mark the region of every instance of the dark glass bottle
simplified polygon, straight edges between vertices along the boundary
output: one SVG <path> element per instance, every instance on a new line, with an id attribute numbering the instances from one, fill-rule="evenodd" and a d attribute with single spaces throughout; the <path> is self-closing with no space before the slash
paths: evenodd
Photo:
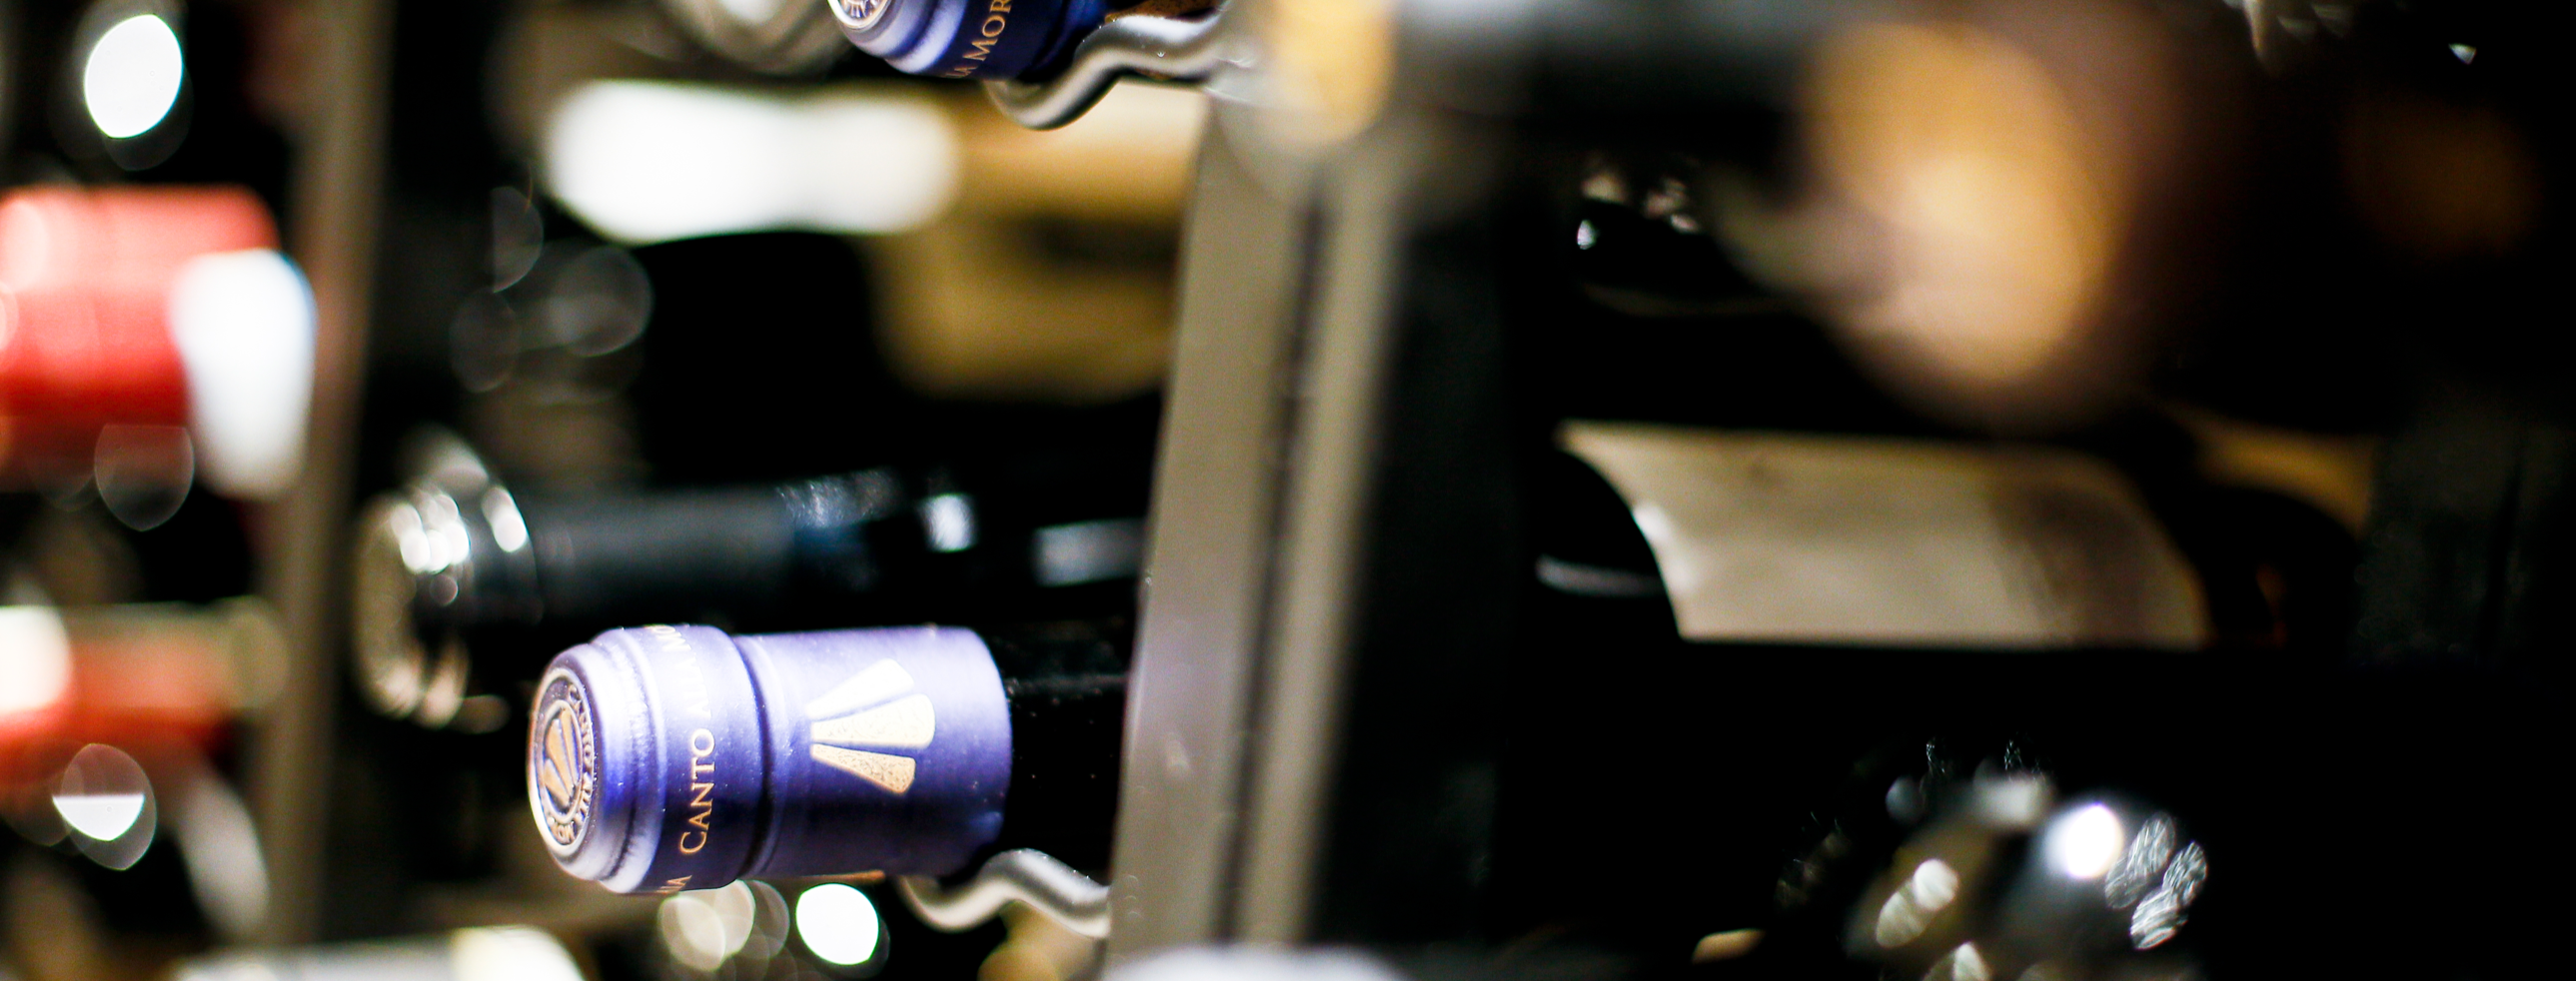
<path id="1" fill-rule="evenodd" d="M 2294 894 L 2321 851 L 2299 827 L 2324 781 L 2279 766 L 2313 720 L 2299 706 L 2319 689 L 2296 645 L 2317 643 L 2315 618 L 2256 609 L 2264 630 L 2215 631 L 2211 650 L 2125 643 L 2115 636 L 2044 645 L 1938 638 L 1901 643 L 1825 633 L 1681 636 L 1676 613 L 1686 594 L 1666 581 L 1693 553 L 1671 549 L 1680 521 L 1650 540 L 1640 522 L 1683 515 L 1672 500 L 1633 498 L 1581 458 L 1551 451 L 1536 459 L 1524 504 L 1530 577 L 1504 712 L 1513 720 L 1500 761 L 1490 922 L 1499 935 L 1582 948 L 1647 952 L 1672 968 L 1704 940 L 1710 971 L 1738 977 L 1975 977 L 1977 956 L 2004 978 L 2047 963 L 2062 976 L 2207 961 L 2212 931 L 2231 957 L 2262 939 L 2222 925 L 2221 907 Z M 2236 551 L 2190 557 L 2203 595 L 2251 585 L 2256 565 L 2286 570 L 2295 589 L 2329 592 L 2334 541 L 2255 531 L 2304 527 L 2228 498 L 2154 514 L 2178 535 L 2229 531 Z M 1918 932 L 1892 917 L 1886 942 L 1851 929 L 1898 895 L 1892 879 L 1948 848 L 1970 849 L 1927 874 Z M 2104 850 L 2136 849 L 2135 869 L 2116 891 L 2097 861 L 2051 866 L 2050 843 L 2061 828 Z M 2224 868 L 2218 908 L 2201 902 L 2197 878 L 2213 860 Z M 1748 564 L 1762 557 L 1756 541 L 1716 556 Z M 1615 788 L 1617 806 L 1606 806 L 1581 788 Z M 1882 548 L 1861 558 L 1894 562 Z"/>
<path id="2" fill-rule="evenodd" d="M 948 875 L 1002 849 L 1035 847 L 1081 869 L 1104 869 L 1116 794 L 1127 641 L 1123 625 L 1094 623 L 983 631 L 920 627 L 736 636 L 706 627 L 661 625 L 613 630 L 558 656 L 541 681 L 530 730 L 529 795 L 541 836 L 566 872 L 627 894 L 709 888 L 742 878 L 811 876 L 877 871 L 898 875 Z"/>
<path id="3" fill-rule="evenodd" d="M 362 522 L 355 570 L 353 644 L 361 686 L 380 712 L 444 726 L 472 688 L 469 653 L 556 644 L 611 624 L 672 615 L 723 622 L 800 625 L 826 613 L 839 623 L 1044 617 L 1085 613 L 1123 603 L 1142 556 L 1142 521 L 1129 515 L 1042 524 L 1062 507 L 969 489 L 942 467 L 886 467 L 765 486 L 612 494 L 517 497 L 477 467 L 439 467 L 411 486 L 379 499 Z"/>

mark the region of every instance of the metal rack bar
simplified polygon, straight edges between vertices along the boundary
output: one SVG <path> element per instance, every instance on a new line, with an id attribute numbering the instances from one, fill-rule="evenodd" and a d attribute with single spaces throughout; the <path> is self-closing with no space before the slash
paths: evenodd
<path id="1" fill-rule="evenodd" d="M 291 248 L 314 289 L 318 332 L 310 419 L 302 473 L 267 529 L 265 577 L 258 587 L 281 610 L 289 640 L 286 683 L 255 739 L 249 770 L 271 882 L 262 942 L 287 945 L 317 940 L 324 907 L 325 832 L 343 609 L 340 600 L 343 527 L 354 477 L 360 390 L 364 373 L 368 314 L 375 276 L 394 4 L 388 0 L 341 0 L 310 12 L 317 29 L 312 86 L 318 108 L 296 164 Z"/>

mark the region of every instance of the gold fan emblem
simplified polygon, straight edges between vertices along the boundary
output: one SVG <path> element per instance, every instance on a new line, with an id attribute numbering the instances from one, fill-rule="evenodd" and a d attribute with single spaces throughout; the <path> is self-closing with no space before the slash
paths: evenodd
<path id="1" fill-rule="evenodd" d="M 879 750 L 918 750 L 930 746 L 937 728 L 933 703 L 927 695 L 911 692 L 915 680 L 893 660 L 880 660 L 807 705 L 807 717 L 812 720 L 810 753 L 816 761 L 856 776 L 897 795 L 906 794 L 916 778 L 917 763 L 913 757 Z"/>

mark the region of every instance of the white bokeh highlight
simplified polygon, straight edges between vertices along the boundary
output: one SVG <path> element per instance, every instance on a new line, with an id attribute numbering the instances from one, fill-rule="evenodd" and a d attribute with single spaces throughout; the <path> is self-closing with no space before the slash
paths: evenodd
<path id="1" fill-rule="evenodd" d="M 792 99 L 699 85 L 604 80 L 582 86 L 558 106 L 547 129 L 543 153 L 547 185 L 556 198 L 587 223 L 618 241 L 635 244 L 759 230 L 798 229 L 861 234 L 899 232 L 925 223 L 946 209 L 957 188 L 959 162 L 956 134 L 942 109 L 926 100 L 833 93 Z"/>
<path id="2" fill-rule="evenodd" d="M 168 314 L 171 333 L 185 369 L 190 390 L 191 424 L 199 442 L 199 477 L 217 492 L 239 499 L 271 499 L 292 487 L 300 471 L 312 385 L 316 330 L 313 298 L 304 277 L 286 257 L 272 250 L 256 249 L 199 256 L 182 267 L 171 289 Z"/>
<path id="3" fill-rule="evenodd" d="M 139 136 L 161 123 L 174 107 L 185 77 L 185 60 L 178 37 L 167 22 L 155 14 L 142 14 L 122 20 L 103 33 L 89 52 L 83 71 L 83 98 L 91 119 L 103 135 L 117 140 Z"/>
<path id="4" fill-rule="evenodd" d="M 38 606 L 0 606 L 0 721 L 14 715 L 46 709 L 62 699 L 71 682 L 71 652 L 62 617 L 50 607 Z"/>
<path id="5" fill-rule="evenodd" d="M 797 934 L 809 952 L 819 959 L 843 966 L 863 964 L 873 956 L 880 942 L 882 927 L 879 915 L 872 902 L 856 888 L 836 883 L 828 883 L 806 890 L 796 901 L 795 918 Z"/>
<path id="6" fill-rule="evenodd" d="M 2120 858 L 2126 845 L 2126 832 L 2117 816 L 2108 806 L 2096 803 L 2077 808 L 2054 819 L 2044 833 L 2043 846 L 2050 867 L 2069 878 L 2087 881 L 2102 878 Z"/>

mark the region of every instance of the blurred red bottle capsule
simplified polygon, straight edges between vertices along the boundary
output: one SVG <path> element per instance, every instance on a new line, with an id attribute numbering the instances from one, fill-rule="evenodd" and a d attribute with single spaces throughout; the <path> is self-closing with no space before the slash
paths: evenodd
<path id="1" fill-rule="evenodd" d="M 15 483 L 57 474 L 85 478 L 108 426 L 195 427 L 200 454 L 225 458 L 208 426 L 208 400 L 239 403 L 246 354 L 256 375 L 288 383 L 286 420 L 293 433 L 256 436 L 254 443 L 289 435 L 298 444 L 310 361 L 310 300 L 299 278 L 276 252 L 278 234 L 263 202 L 240 187 L 22 188 L 0 199 L 0 477 Z M 254 288 L 251 293 L 287 294 L 285 303 L 241 303 L 242 289 L 230 281 L 198 286 L 203 259 L 250 256 L 254 278 L 291 280 L 291 289 Z M 292 321 L 271 328 L 261 321 Z"/>
<path id="2" fill-rule="evenodd" d="M 170 604 L 145 604 L 63 609 L 45 606 L 0 606 L 0 724 L 0 787 L 44 776 L 45 762 L 85 743 L 98 742 L 139 748 L 184 747 L 201 752 L 218 749 L 234 720 L 257 711 L 277 685 L 284 636 L 271 609 L 257 599 L 241 598 L 201 607 Z"/>

